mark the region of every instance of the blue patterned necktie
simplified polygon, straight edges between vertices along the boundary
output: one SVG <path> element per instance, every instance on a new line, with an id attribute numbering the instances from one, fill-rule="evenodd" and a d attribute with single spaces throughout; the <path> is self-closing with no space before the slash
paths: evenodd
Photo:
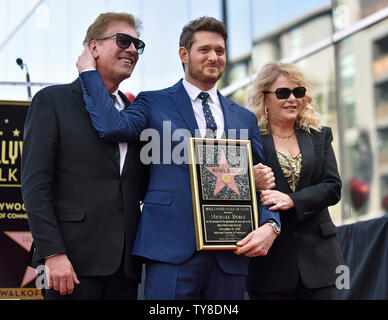
<path id="1" fill-rule="evenodd" d="M 217 126 L 214 118 L 207 100 L 209 96 L 210 95 L 206 92 L 201 92 L 198 96 L 198 98 L 202 100 L 203 113 L 204 113 L 206 124 L 206 138 L 216 138 L 216 134 Z"/>

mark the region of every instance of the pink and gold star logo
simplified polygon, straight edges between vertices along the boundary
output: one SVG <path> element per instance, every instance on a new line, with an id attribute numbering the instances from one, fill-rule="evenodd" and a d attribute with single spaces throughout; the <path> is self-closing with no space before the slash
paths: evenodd
<path id="1" fill-rule="evenodd" d="M 4 232 L 6 235 L 18 244 L 27 251 L 29 252 L 31 250 L 32 240 L 32 236 L 30 232 Z M 22 288 L 28 284 L 32 281 L 37 277 L 36 269 L 27 266 L 21 285 Z"/>
<path id="2" fill-rule="evenodd" d="M 237 185 L 235 181 L 235 176 L 240 174 L 243 168 L 229 167 L 226 157 L 223 151 L 221 151 L 221 155 L 218 167 L 206 167 L 206 169 L 212 173 L 217 179 L 216 184 L 214 191 L 214 197 L 226 186 L 227 186 L 236 193 L 240 196 L 240 193 L 238 189 Z"/>

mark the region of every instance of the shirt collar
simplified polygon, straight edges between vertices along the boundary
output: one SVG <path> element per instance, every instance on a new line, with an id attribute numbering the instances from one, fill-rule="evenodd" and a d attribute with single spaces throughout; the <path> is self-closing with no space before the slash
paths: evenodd
<path id="1" fill-rule="evenodd" d="M 122 109 L 126 106 L 125 105 L 120 95 L 119 94 L 119 90 L 117 89 L 116 91 L 111 94 L 112 96 L 113 94 L 116 98 L 115 102 L 115 106 L 117 103 L 120 111 Z"/>
<path id="2" fill-rule="evenodd" d="M 194 101 L 198 98 L 198 95 L 204 90 L 202 90 L 190 83 L 185 79 L 183 79 L 183 85 L 187 92 L 191 100 Z M 209 95 L 212 102 L 215 103 L 218 99 L 217 88 L 215 84 L 210 90 L 206 91 Z"/>
<path id="3" fill-rule="evenodd" d="M 112 95 L 116 96 L 117 98 L 119 96 L 118 91 L 120 90 L 117 89 L 116 91 L 111 94 Z"/>

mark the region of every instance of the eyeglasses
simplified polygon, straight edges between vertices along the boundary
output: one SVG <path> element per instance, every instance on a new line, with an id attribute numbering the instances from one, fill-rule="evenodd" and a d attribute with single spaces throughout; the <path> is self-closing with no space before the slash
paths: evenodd
<path id="1" fill-rule="evenodd" d="M 142 40 L 138 39 L 126 34 L 121 33 L 118 33 L 111 35 L 101 38 L 95 40 L 105 40 L 111 38 L 116 37 L 116 43 L 120 48 L 125 49 L 126 49 L 133 43 L 135 48 L 136 48 L 138 54 L 142 54 L 144 50 L 145 46 L 145 44 Z"/>
<path id="2" fill-rule="evenodd" d="M 264 93 L 273 93 L 276 95 L 277 99 L 288 99 L 291 94 L 292 93 L 295 98 L 302 98 L 304 97 L 306 92 L 306 88 L 301 86 L 300 87 L 296 87 L 292 90 L 288 88 L 278 88 L 274 91 L 264 91 Z"/>

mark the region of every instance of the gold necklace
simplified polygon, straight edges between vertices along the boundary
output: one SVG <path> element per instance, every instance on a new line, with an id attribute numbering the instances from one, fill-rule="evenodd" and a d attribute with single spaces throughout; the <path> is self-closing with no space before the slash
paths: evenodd
<path id="1" fill-rule="evenodd" d="M 279 138 L 284 139 L 288 139 L 292 138 L 295 134 L 295 132 L 293 132 L 293 133 L 287 136 L 283 136 L 273 133 L 271 134 Z"/>

